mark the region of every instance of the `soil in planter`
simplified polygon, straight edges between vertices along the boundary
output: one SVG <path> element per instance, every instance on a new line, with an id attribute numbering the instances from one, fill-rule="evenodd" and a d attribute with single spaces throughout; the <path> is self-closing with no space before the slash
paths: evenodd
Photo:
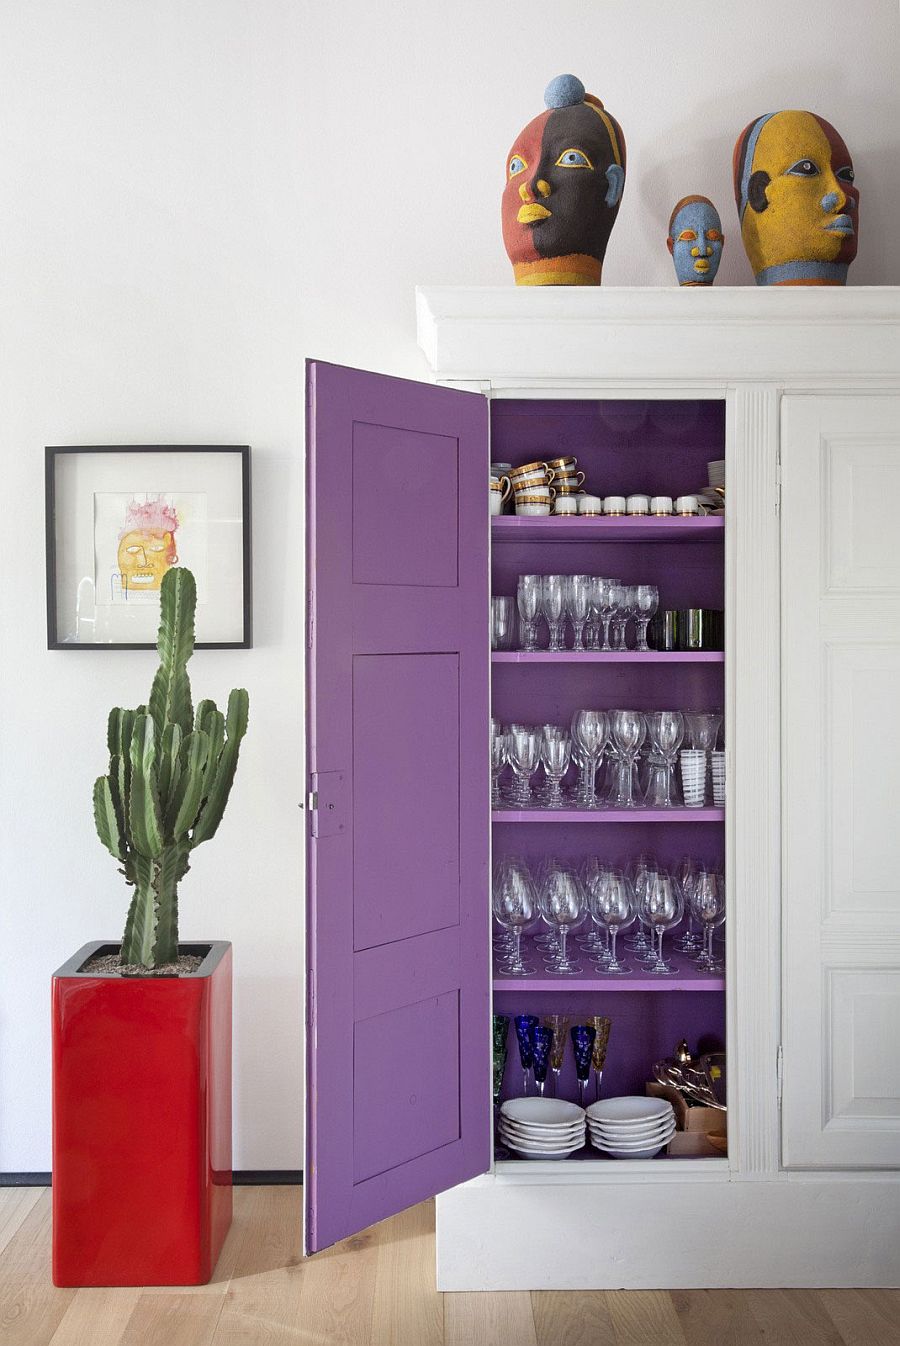
<path id="1" fill-rule="evenodd" d="M 179 954 L 177 961 L 161 965 L 154 969 L 149 969 L 139 966 L 123 964 L 120 953 L 98 955 L 90 959 L 81 970 L 84 973 L 107 974 L 116 974 L 126 977 L 142 977 L 177 976 L 195 972 L 203 961 L 200 955 Z"/>

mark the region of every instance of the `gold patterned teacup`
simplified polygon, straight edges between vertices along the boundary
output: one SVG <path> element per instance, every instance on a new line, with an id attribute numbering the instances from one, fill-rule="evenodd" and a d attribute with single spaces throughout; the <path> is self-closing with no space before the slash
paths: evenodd
<path id="1" fill-rule="evenodd" d="M 550 498 L 521 493 L 516 495 L 515 504 L 515 511 L 518 516 L 545 516 L 551 514 L 552 502 Z"/>
<path id="2" fill-rule="evenodd" d="M 523 490 L 536 486 L 547 486 L 554 480 L 554 474 L 544 461 L 535 461 L 513 468 L 508 475 L 513 488 L 517 494 Z"/>

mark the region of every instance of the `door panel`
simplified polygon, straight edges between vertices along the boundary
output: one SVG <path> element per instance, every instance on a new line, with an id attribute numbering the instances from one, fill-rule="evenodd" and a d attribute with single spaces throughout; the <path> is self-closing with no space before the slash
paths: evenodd
<path id="1" fill-rule="evenodd" d="M 430 1195 L 485 1171 L 490 1164 L 489 931 L 488 624 L 487 403 L 475 395 L 313 362 L 308 367 L 310 647 L 309 652 L 309 764 L 319 803 L 310 818 L 308 906 L 309 971 L 306 1200 L 306 1245 L 313 1252 Z"/>
<path id="2" fill-rule="evenodd" d="M 883 1167 L 900 1165 L 900 1082 L 894 1045 L 900 1038 L 900 834 L 897 824 L 900 775 L 900 596 L 892 486 L 900 471 L 900 397 L 786 397 L 782 409 L 783 720 L 784 776 L 783 1160 L 788 1167 Z"/>

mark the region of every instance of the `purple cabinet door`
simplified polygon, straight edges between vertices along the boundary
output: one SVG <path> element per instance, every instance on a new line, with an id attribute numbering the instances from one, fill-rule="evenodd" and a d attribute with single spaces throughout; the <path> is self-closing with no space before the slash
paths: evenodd
<path id="1" fill-rule="evenodd" d="M 488 631 L 487 403 L 482 396 L 310 361 L 307 372 L 309 492 L 308 744 L 311 787 L 318 795 L 309 823 L 307 1067 L 306 1248 L 313 1252 L 419 1201 L 487 1170 L 490 1162 Z"/>

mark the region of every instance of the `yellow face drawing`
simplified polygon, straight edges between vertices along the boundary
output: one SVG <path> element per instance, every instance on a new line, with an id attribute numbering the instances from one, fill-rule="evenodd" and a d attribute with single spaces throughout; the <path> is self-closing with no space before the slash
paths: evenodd
<path id="1" fill-rule="evenodd" d="M 173 533 L 169 531 L 149 530 L 133 530 L 123 534 L 118 547 L 118 565 L 124 590 L 159 591 L 164 574 L 177 561 L 177 557 Z"/>
<path id="2" fill-rule="evenodd" d="M 857 254 L 859 192 L 855 187 L 852 161 L 843 139 L 828 122 L 810 112 L 784 111 L 773 115 L 748 128 L 735 150 L 736 194 L 741 215 L 742 238 L 758 283 L 842 283 L 838 278 Z"/>

